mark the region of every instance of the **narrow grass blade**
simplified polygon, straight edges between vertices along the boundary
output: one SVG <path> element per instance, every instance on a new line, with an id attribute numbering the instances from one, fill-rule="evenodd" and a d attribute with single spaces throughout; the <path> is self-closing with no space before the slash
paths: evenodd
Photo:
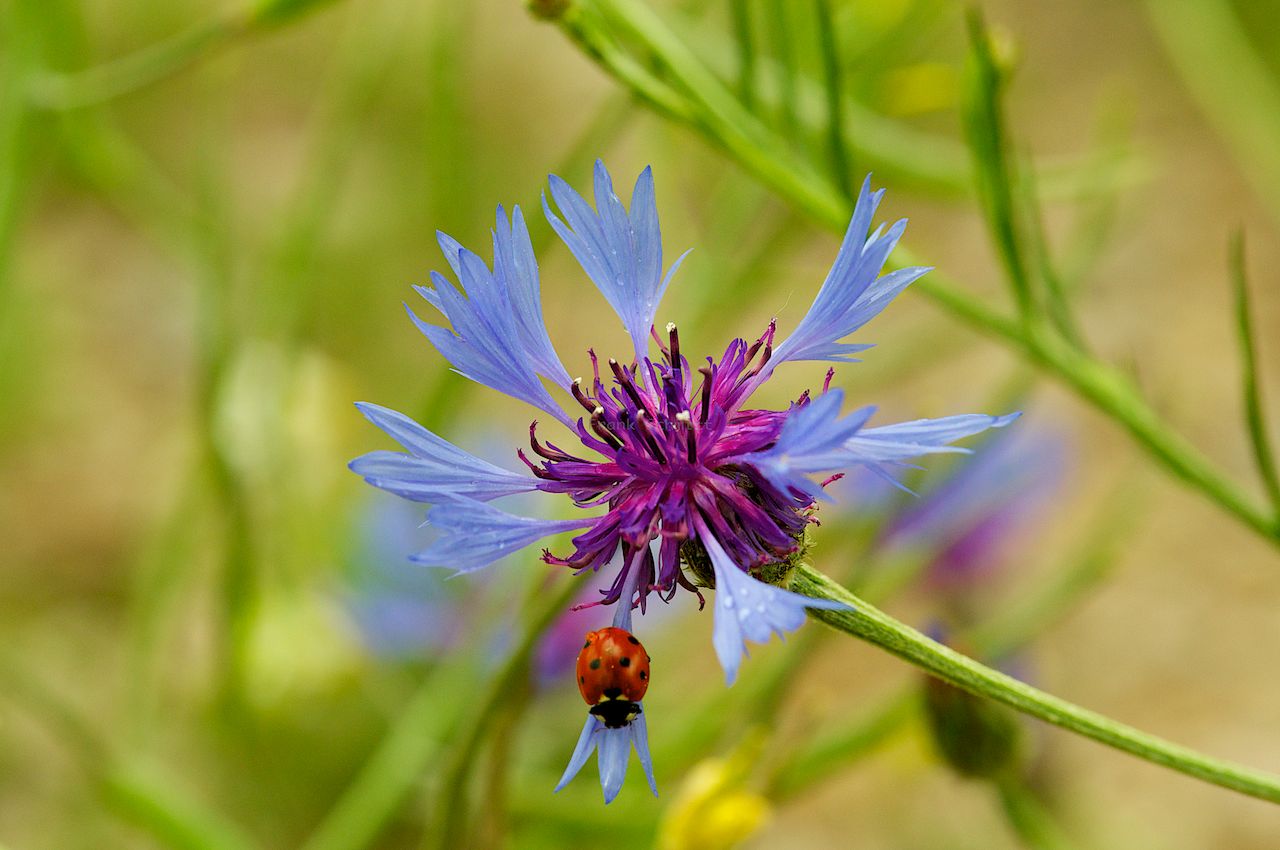
<path id="1" fill-rule="evenodd" d="M 1256 341 L 1247 278 L 1244 237 L 1242 232 L 1237 232 L 1232 238 L 1230 248 L 1230 269 L 1235 298 L 1236 331 L 1241 350 L 1245 415 L 1255 463 L 1280 525 L 1280 478 L 1270 440 L 1259 383 Z"/>

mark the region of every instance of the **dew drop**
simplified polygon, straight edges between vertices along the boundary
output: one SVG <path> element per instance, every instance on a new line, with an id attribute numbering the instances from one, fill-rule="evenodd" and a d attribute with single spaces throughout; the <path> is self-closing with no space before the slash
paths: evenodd
<path id="1" fill-rule="evenodd" d="M 733 600 L 732 596 L 726 595 L 724 602 L 724 606 L 727 608 L 732 608 L 734 604 L 734 600 Z"/>

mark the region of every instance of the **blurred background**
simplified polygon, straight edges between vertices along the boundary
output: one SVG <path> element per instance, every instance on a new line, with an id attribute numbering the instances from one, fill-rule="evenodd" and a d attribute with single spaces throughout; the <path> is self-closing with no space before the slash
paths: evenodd
<path id="1" fill-rule="evenodd" d="M 646 705 L 661 798 L 649 797 L 636 767 L 620 799 L 605 809 L 592 764 L 561 794 L 551 795 L 585 717 L 569 671 L 591 616 L 556 622 L 571 592 L 531 551 L 454 581 L 404 561 L 422 543 L 421 510 L 370 489 L 344 467 L 353 456 L 390 445 L 350 404 L 383 403 L 512 470 L 530 411 L 450 374 L 400 306 L 440 263 L 436 228 L 483 253 L 497 203 L 524 206 L 539 256 L 547 325 L 571 374 L 586 371 L 586 349 L 628 351 L 619 323 L 536 212 L 548 171 L 585 190 L 594 158 L 603 156 L 621 188 L 652 163 L 668 258 L 693 247 L 657 317 L 678 322 L 687 354 L 718 354 L 733 336 L 757 336 L 772 315 L 787 329 L 802 317 L 834 257 L 839 238 L 757 182 L 700 133 L 641 106 L 557 27 L 513 0 L 218 3 L 0 0 L 0 848 L 345 848 L 472 847 L 1275 848 L 1280 810 L 1031 722 L 951 723 L 976 706 L 924 689 L 919 672 L 873 648 L 811 624 L 790 640 L 753 648 L 736 687 L 726 691 L 710 645 L 710 616 L 685 595 L 637 623 L 654 664 Z M 1025 419 L 966 457 L 933 458 L 906 477 L 919 499 L 854 475 L 822 511 L 814 562 L 907 620 L 1073 701 L 1213 755 L 1280 771 L 1280 564 L 1275 547 L 1166 474 L 1108 418 L 910 289 L 857 338 L 878 346 L 836 376 L 855 404 L 878 403 L 883 421 L 1020 407 Z M 1276 234 L 1280 205 L 1280 7 L 1272 3 L 1000 3 L 982 4 L 1007 81 L 1008 135 L 1042 199 L 1045 236 L 1092 352 L 1130 374 L 1159 413 L 1258 499 L 1245 426 L 1227 244 L 1244 227 L 1264 398 L 1280 398 Z M 829 140 L 804 106 L 836 82 L 848 128 L 843 175 L 889 188 L 881 217 L 912 219 L 905 243 L 979 301 L 1007 310 L 998 257 L 984 225 L 961 120 L 968 48 L 963 6 L 941 0 L 797 2 L 653 2 L 671 29 L 803 157 L 824 162 Z M 822 367 L 792 366 L 770 385 L 776 403 L 821 384 Z M 966 758 L 989 735 L 1017 745 L 997 775 Z"/>

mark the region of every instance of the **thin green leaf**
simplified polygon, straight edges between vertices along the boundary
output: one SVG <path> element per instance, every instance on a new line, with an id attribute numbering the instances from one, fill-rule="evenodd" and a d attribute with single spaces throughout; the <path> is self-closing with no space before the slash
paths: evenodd
<path id="1" fill-rule="evenodd" d="M 735 38 L 738 49 L 738 92 L 743 105 L 753 110 L 756 104 L 756 55 L 751 22 L 750 0 L 729 0 L 730 12 Z"/>
<path id="2" fill-rule="evenodd" d="M 1247 277 L 1244 237 L 1242 232 L 1237 232 L 1231 240 L 1229 261 L 1235 297 L 1236 329 L 1242 356 L 1242 373 L 1245 413 L 1255 464 L 1280 525 L 1280 478 L 1270 440 L 1259 383 L 1256 345 Z"/>
<path id="3" fill-rule="evenodd" d="M 67 110 L 100 103 L 138 90 L 161 80 L 169 78 L 228 45 L 249 30 L 250 20 L 241 14 L 224 14 L 196 25 L 186 31 L 115 60 L 79 71 L 65 73 L 47 72 L 33 78 L 28 88 L 28 95 L 34 104 L 44 109 Z"/>
<path id="4" fill-rule="evenodd" d="M 965 103 L 963 110 L 965 128 L 972 155 L 979 194 L 991 233 L 1016 301 L 1020 315 L 1025 319 L 1031 316 L 1035 307 L 1020 231 L 1016 218 L 1010 146 L 1005 130 L 1001 99 L 1004 77 L 994 57 L 989 34 L 978 11 L 970 10 L 966 18 L 970 42 Z"/>
<path id="5" fill-rule="evenodd" d="M 1077 324 L 1071 309 L 1066 285 L 1052 257 L 1036 191 L 1036 182 L 1030 168 L 1019 170 L 1023 177 L 1019 183 L 1022 193 L 1022 207 L 1027 211 L 1028 225 L 1027 230 L 1036 264 L 1037 275 L 1044 288 L 1047 314 L 1050 321 L 1069 342 L 1081 350 L 1087 350 L 1083 334 Z"/>
<path id="6" fill-rule="evenodd" d="M 797 134 L 798 126 L 796 107 L 797 96 L 796 77 L 796 57 L 792 37 L 788 0 L 769 0 L 768 5 L 773 48 L 777 60 L 772 63 L 777 93 L 778 121 L 784 135 L 793 140 Z"/>
<path id="7" fill-rule="evenodd" d="M 1268 206 L 1274 220 L 1280 222 L 1280 84 L 1265 58 L 1259 53 L 1228 0 L 1147 0 L 1145 7 L 1159 37 L 1192 96 L 1244 168 L 1244 173 L 1253 180 L 1259 199 Z"/>
<path id="8" fill-rule="evenodd" d="M 1032 850 L 1070 850 L 1074 845 L 1067 837 L 1049 809 L 1021 777 L 1008 774 L 996 780 L 995 784 L 1003 811 L 1014 833 Z"/>
<path id="9" fill-rule="evenodd" d="M 830 0 L 815 0 L 815 11 L 820 53 L 822 62 L 824 90 L 827 114 L 827 143 L 835 185 L 844 196 L 853 197 L 852 165 L 846 133 L 843 76 Z"/>

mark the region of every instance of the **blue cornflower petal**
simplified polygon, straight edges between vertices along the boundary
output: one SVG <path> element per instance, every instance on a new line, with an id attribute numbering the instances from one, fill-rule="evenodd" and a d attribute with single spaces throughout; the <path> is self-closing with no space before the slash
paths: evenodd
<path id="1" fill-rule="evenodd" d="M 828 499 L 823 488 L 809 478 L 810 474 L 844 468 L 851 464 L 845 443 L 856 434 L 875 412 L 875 407 L 867 406 L 840 419 L 839 414 L 843 401 L 843 391 L 834 388 L 805 406 L 793 411 L 787 418 L 775 444 L 767 450 L 751 454 L 744 458 L 782 492 L 795 489 L 817 499 Z"/>
<path id="2" fill-rule="evenodd" d="M 616 798 L 624 783 L 631 749 L 635 749 L 653 794 L 658 795 L 648 743 L 647 729 L 642 705 L 641 714 L 626 727 L 609 729 L 596 716 L 588 716 L 569 762 L 554 790 L 558 792 L 574 778 L 585 764 L 593 751 L 598 751 L 598 767 L 605 804 L 610 803 Z"/>
<path id="3" fill-rule="evenodd" d="M 1021 415 L 1016 413 L 1000 417 L 970 414 L 934 419 L 925 419 L 872 428 L 863 427 L 876 409 L 865 407 L 842 418 L 837 417 L 843 401 L 843 392 L 834 388 L 807 405 L 790 411 L 775 444 L 766 450 L 744 456 L 743 460 L 753 466 L 773 485 L 784 492 L 795 490 L 817 499 L 826 498 L 825 490 L 808 476 L 818 473 L 847 470 L 857 466 L 866 466 L 901 487 L 880 465 L 897 463 L 923 455 L 944 452 L 968 453 L 969 449 L 948 445 L 952 441 L 992 428 L 1004 427 Z"/>
<path id="4" fill-rule="evenodd" d="M 596 733 L 597 759 L 601 785 L 606 804 L 616 798 L 624 783 L 630 757 L 631 743 L 631 732 L 629 726 L 615 729 L 605 728 Z"/>
<path id="5" fill-rule="evenodd" d="M 447 319 L 452 329 L 427 324 L 406 305 L 412 321 L 456 371 L 471 379 L 542 409 L 572 428 L 572 420 L 551 397 L 538 374 L 566 386 L 570 381 L 550 342 L 541 313 L 536 268 L 522 217 L 517 208 L 515 224 L 508 229 L 505 213 L 499 207 L 494 235 L 495 264 L 492 272 L 481 258 L 443 233 L 437 235 L 441 249 L 462 286 L 461 292 L 439 273 L 431 272 L 432 287 L 414 286 L 415 290 Z"/>
<path id="6" fill-rule="evenodd" d="M 843 603 L 804 596 L 754 579 L 732 562 L 704 524 L 698 522 L 698 538 L 710 557 L 716 581 L 713 639 L 713 645 L 726 675 L 727 684 L 732 685 L 745 650 L 745 641 L 767 642 L 775 632 L 780 635 L 798 628 L 805 622 L 805 608 L 836 610 L 849 608 Z"/>
<path id="7" fill-rule="evenodd" d="M 368 419 L 407 449 L 409 453 L 377 451 L 366 454 L 350 462 L 349 467 L 372 485 L 413 501 L 434 502 L 460 496 L 483 501 L 537 489 L 537 479 L 500 468 L 472 455 L 434 434 L 401 413 L 371 403 L 357 403 L 357 407 Z"/>
<path id="8" fill-rule="evenodd" d="M 978 414 L 965 414 L 935 419 L 924 419 L 865 429 L 845 442 L 845 447 L 857 462 L 868 463 L 897 462 L 927 454 L 943 452 L 957 452 L 968 453 L 969 449 L 947 445 L 952 441 L 977 434 L 990 428 L 1003 428 L 1022 415 L 1016 412 L 1003 416 L 993 416 Z"/>
<path id="9" fill-rule="evenodd" d="M 582 731 L 567 766 L 554 790 L 556 792 L 562 790 L 580 771 L 595 748 L 595 734 L 598 728 L 603 728 L 601 721 L 593 715 L 588 714 Z"/>
<path id="10" fill-rule="evenodd" d="M 629 214 L 614 191 L 610 175 L 601 160 L 596 161 L 594 175 L 595 209 L 565 181 L 554 174 L 549 176 L 550 191 L 563 220 L 553 212 L 544 194 L 543 200 L 544 212 L 550 224 L 621 319 L 633 341 L 637 362 L 642 362 L 648 347 L 650 330 L 660 301 L 684 254 L 675 262 L 664 276 L 662 272 L 662 247 L 651 168 L 646 167 L 639 176 L 633 190 Z"/>
<path id="11" fill-rule="evenodd" d="M 594 517 L 559 521 L 516 516 L 484 503 L 466 498 L 458 498 L 437 504 L 428 511 L 428 524 L 442 531 L 442 535 L 424 550 L 411 556 L 410 560 L 428 565 L 452 568 L 459 573 L 467 573 L 482 568 L 547 536 L 592 525 L 598 519 Z"/>
<path id="12" fill-rule="evenodd" d="M 835 261 L 810 309 L 792 334 L 776 348 L 768 370 L 783 362 L 798 360 L 851 361 L 852 355 L 870 346 L 839 342 L 879 313 L 895 296 L 930 269 L 923 267 L 906 268 L 878 277 L 885 262 L 905 230 L 906 220 L 900 220 L 885 232 L 880 228 L 868 236 L 871 221 L 885 190 L 871 192 L 869 174 L 862 186 L 851 221 Z"/>
<path id="13" fill-rule="evenodd" d="M 645 716 L 642 712 L 628 727 L 631 733 L 632 743 L 646 776 L 647 781 L 654 796 L 658 796 L 658 792 L 648 742 L 647 725 Z"/>
<path id="14" fill-rule="evenodd" d="M 515 321 L 521 340 L 538 373 L 562 387 L 567 387 L 571 380 L 550 339 L 543 316 L 537 263 L 523 214 L 519 206 L 514 206 L 510 223 L 500 205 L 497 211 L 494 235 L 495 279 L 506 281 Z"/>

